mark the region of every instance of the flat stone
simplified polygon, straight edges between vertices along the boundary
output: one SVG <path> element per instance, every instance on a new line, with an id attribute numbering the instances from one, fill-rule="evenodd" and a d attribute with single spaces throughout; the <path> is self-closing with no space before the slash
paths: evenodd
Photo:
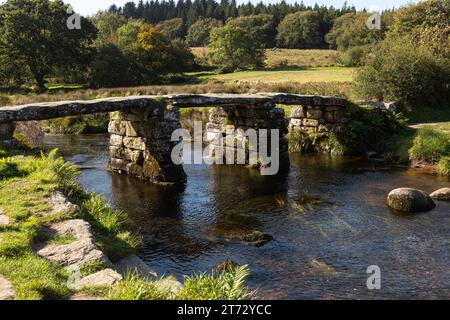
<path id="1" fill-rule="evenodd" d="M 137 256 L 132 253 L 114 264 L 116 271 L 120 273 L 124 277 L 128 272 L 134 273 L 138 275 L 143 278 L 157 278 L 157 273 L 151 269 L 148 265 Z"/>
<path id="2" fill-rule="evenodd" d="M 399 188 L 390 192 L 387 199 L 388 206 L 396 210 L 409 213 L 430 211 L 436 206 L 432 199 L 425 193 L 420 190 L 409 188 Z"/>
<path id="3" fill-rule="evenodd" d="M 15 292 L 13 286 L 11 282 L 5 278 L 0 274 L 0 301 L 7 300 L 13 300 L 15 296 Z"/>
<path id="4" fill-rule="evenodd" d="M 119 147 L 123 146 L 123 136 L 115 134 L 111 134 L 110 139 L 110 145 L 114 146 Z"/>
<path id="5" fill-rule="evenodd" d="M 124 136 L 126 132 L 126 124 L 124 121 L 118 120 L 111 120 L 109 123 L 108 128 L 108 132 L 117 135 Z"/>
<path id="6" fill-rule="evenodd" d="M 146 148 L 144 139 L 140 137 L 124 137 L 123 139 L 123 143 L 125 147 L 130 148 L 128 149 L 140 150 L 144 151 L 145 149 Z"/>
<path id="7" fill-rule="evenodd" d="M 450 201 L 450 188 L 446 187 L 447 188 L 442 188 L 436 191 L 431 194 L 430 195 L 431 198 L 440 201 Z"/>
<path id="8" fill-rule="evenodd" d="M 56 191 L 50 197 L 48 201 L 48 203 L 50 207 L 50 211 L 48 212 L 43 213 L 43 215 L 50 215 L 60 213 L 67 213 L 71 214 L 75 213 L 79 211 L 79 206 L 76 205 L 72 203 L 67 199 L 62 192 Z"/>
<path id="9" fill-rule="evenodd" d="M 34 245 L 34 250 L 39 257 L 47 259 L 56 263 L 62 266 L 82 266 L 82 265 L 99 261 L 104 263 L 106 265 L 111 265 L 111 263 L 104 253 L 96 247 L 94 236 L 92 235 L 89 223 L 83 220 L 75 219 L 56 223 L 47 228 L 43 229 L 42 232 L 49 235 L 68 236 L 73 236 L 76 240 L 70 244 L 62 245 L 39 243 Z"/>
<path id="10" fill-rule="evenodd" d="M 121 275 L 115 271 L 111 269 L 105 269 L 100 271 L 93 274 L 87 276 L 79 280 L 75 285 L 75 289 L 78 290 L 89 287 L 107 286 L 111 286 L 115 284 L 124 278 Z"/>

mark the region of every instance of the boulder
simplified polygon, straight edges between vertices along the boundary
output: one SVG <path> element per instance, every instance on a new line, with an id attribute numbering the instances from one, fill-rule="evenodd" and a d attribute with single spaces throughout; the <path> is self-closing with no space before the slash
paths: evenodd
<path id="1" fill-rule="evenodd" d="M 79 211 L 79 207 L 76 205 L 72 203 L 65 197 L 63 193 L 62 193 L 58 191 L 53 193 L 50 197 L 48 201 L 49 207 L 50 205 L 50 210 L 49 212 L 45 212 L 44 215 L 50 215 L 60 213 L 67 213 L 71 214 L 75 213 Z"/>
<path id="2" fill-rule="evenodd" d="M 447 188 L 442 188 L 436 191 L 431 194 L 430 195 L 431 198 L 440 201 L 450 201 L 450 188 L 446 187 Z"/>
<path id="3" fill-rule="evenodd" d="M 409 188 L 399 188 L 390 192 L 387 199 L 388 206 L 393 209 L 403 212 L 411 213 L 418 212 L 423 212 L 432 210 L 435 206 L 434 202 L 427 194 L 420 190 Z"/>
<path id="4" fill-rule="evenodd" d="M 107 286 L 111 286 L 123 279 L 121 275 L 115 271 L 111 269 L 105 269 L 100 271 L 93 274 L 87 276 L 76 282 L 75 287 L 76 290 L 80 290 L 84 288 L 92 287 Z"/>
<path id="5" fill-rule="evenodd" d="M 123 276 L 130 272 L 134 273 L 143 278 L 157 278 L 157 273 L 151 269 L 148 265 L 137 256 L 133 254 L 130 254 L 114 264 L 115 269 Z"/>
<path id="6" fill-rule="evenodd" d="M 262 246 L 269 242 L 273 240 L 273 236 L 269 234 L 258 231 L 253 231 L 243 236 L 242 239 L 250 245 L 252 245 L 258 247 Z"/>
<path id="7" fill-rule="evenodd" d="M 15 295 L 15 291 L 14 290 L 11 282 L 5 278 L 0 274 L 0 301 L 6 300 L 10 300 L 14 299 Z"/>

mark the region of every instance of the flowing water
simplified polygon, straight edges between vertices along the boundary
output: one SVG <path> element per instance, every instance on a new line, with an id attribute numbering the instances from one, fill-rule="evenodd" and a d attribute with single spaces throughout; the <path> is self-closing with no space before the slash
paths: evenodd
<path id="1" fill-rule="evenodd" d="M 410 186 L 429 192 L 450 185 L 449 179 L 433 175 L 419 170 L 383 167 L 355 158 L 331 159 L 327 157 L 291 155 L 292 168 L 285 177 L 261 177 L 255 172 L 242 167 L 195 165 L 184 166 L 189 180 L 184 188 L 162 187 L 122 175 L 106 172 L 109 142 L 107 135 L 59 136 L 48 135 L 45 140 L 46 149 L 57 147 L 65 158 L 79 166 L 82 171 L 79 181 L 87 190 L 102 194 L 117 208 L 128 212 L 144 236 L 144 246 L 139 255 L 159 274 L 172 275 L 182 280 L 183 276 L 198 272 L 208 272 L 221 261 L 230 259 L 240 264 L 249 264 L 251 272 L 248 283 L 252 289 L 258 289 L 259 297 L 273 299 L 333 299 L 450 298 L 450 203 L 439 202 L 432 212 L 404 216 L 386 208 L 386 196 L 393 188 Z M 258 248 L 243 243 L 239 237 L 251 230 L 267 232 L 274 236 L 274 241 Z M 381 270 L 381 290 L 367 290 L 367 267 L 377 265 Z"/>

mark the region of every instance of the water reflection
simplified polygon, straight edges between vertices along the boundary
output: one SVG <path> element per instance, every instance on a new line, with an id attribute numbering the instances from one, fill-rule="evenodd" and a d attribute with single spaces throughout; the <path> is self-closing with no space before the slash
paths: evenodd
<path id="1" fill-rule="evenodd" d="M 331 159 L 327 157 L 291 155 L 292 167 L 288 175 L 279 177 L 262 177 L 256 172 L 240 167 L 195 165 L 185 167 L 189 181 L 182 189 L 150 185 L 140 180 L 106 172 L 108 138 L 103 136 L 48 136 L 45 141 L 48 147 L 60 146 L 63 155 L 80 165 L 83 171 L 79 181 L 89 190 L 104 194 L 115 206 L 128 212 L 144 236 L 145 245 L 140 255 L 159 273 L 175 275 L 179 278 L 184 274 L 210 270 L 220 261 L 229 258 L 241 264 L 250 264 L 252 274 L 249 281 L 252 288 L 259 288 L 261 295 L 268 298 L 310 299 L 339 298 L 450 298 L 450 204 L 440 202 L 435 210 L 425 214 L 413 215 L 392 214 L 385 204 L 386 195 L 391 189 L 401 186 L 417 187 L 427 192 L 449 185 L 448 179 L 413 170 L 384 167 L 355 158 L 345 159 Z M 275 240 L 263 247 L 257 248 L 246 245 L 238 239 L 241 234 L 251 230 L 259 230 L 272 234 Z M 374 264 L 380 266 L 382 273 L 382 291 L 369 291 L 366 287 L 366 267 Z"/>

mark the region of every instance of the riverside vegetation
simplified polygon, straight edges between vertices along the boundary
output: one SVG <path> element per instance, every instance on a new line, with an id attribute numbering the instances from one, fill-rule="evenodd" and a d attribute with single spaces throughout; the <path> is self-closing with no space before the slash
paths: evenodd
<path id="1" fill-rule="evenodd" d="M 12 283 L 16 299 L 69 299 L 76 291 L 66 285 L 71 272 L 59 265 L 36 255 L 33 248 L 34 242 L 44 240 L 56 245 L 63 245 L 74 241 L 71 237 L 42 238 L 41 230 L 46 226 L 70 219 L 83 219 L 90 223 L 98 247 L 114 262 L 135 251 L 141 243 L 139 236 L 132 231 L 133 227 L 124 212 L 115 210 L 101 197 L 85 193 L 75 179 L 78 174 L 77 168 L 56 156 L 56 149 L 47 155 L 34 156 L 30 155 L 26 156 L 14 155 L 20 151 L 2 149 L 2 157 L 0 161 L 0 205 L 2 217 L 7 217 L 9 224 L 0 225 L 0 274 Z M 210 275 L 200 274 L 184 278 L 184 287 L 175 292 L 159 285 L 164 279 L 149 280 L 131 272 L 115 285 L 110 287 L 89 287 L 81 289 L 81 292 L 98 298 L 128 300 L 167 299 L 248 299 L 255 295 L 245 287 L 244 281 L 248 273 L 248 266 L 226 268 L 225 272 Z M 55 212 L 51 215 L 43 214 L 49 210 L 48 198 L 57 190 L 62 192 L 74 203 L 78 205 L 80 209 L 74 212 Z M 81 266 L 81 275 L 86 276 L 106 268 L 104 264 L 98 262 Z"/>

